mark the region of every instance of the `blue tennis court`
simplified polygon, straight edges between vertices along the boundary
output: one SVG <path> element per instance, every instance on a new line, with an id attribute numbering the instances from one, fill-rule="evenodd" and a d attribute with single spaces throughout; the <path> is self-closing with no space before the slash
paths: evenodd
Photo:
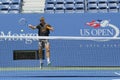
<path id="1" fill-rule="evenodd" d="M 27 68 L 23 67 L 16 67 L 14 68 L 0 68 L 0 77 L 120 77 L 120 67 L 44 67 L 41 69 L 38 67 L 27 67 L 29 68 L 25 67 Z"/>
<path id="2" fill-rule="evenodd" d="M 120 68 L 118 67 L 109 67 L 111 68 L 107 67 L 44 67 L 41 69 L 38 67 L 31 67 L 27 68 L 23 67 L 18 67 L 20 68 L 0 68 L 0 80 L 27 80 L 25 79 L 30 80 L 57 80 L 55 79 L 60 80 L 120 80 Z"/>
<path id="3" fill-rule="evenodd" d="M 80 78 L 81 77 L 77 78 L 72 77 L 70 78 L 63 78 L 59 77 L 55 78 L 56 77 L 52 78 L 48 78 L 50 77 L 45 78 L 35 77 L 1 77 L 0 80 L 57 80 L 55 79 L 60 80 L 120 80 L 120 78 L 116 77 L 90 77 L 86 78 L 88 77 L 84 78 L 86 77 Z"/>

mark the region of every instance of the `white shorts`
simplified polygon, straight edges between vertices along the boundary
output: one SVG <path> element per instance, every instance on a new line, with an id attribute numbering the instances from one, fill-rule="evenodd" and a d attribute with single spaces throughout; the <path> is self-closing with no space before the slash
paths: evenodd
<path id="1" fill-rule="evenodd" d="M 39 47 L 45 48 L 45 46 L 49 45 L 49 40 L 39 40 Z"/>

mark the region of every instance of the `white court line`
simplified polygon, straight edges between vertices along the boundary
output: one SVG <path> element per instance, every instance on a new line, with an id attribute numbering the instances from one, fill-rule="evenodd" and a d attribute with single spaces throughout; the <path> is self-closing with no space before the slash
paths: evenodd
<path id="1" fill-rule="evenodd" d="M 120 71 L 119 73 L 117 72 L 113 72 L 115 73 L 113 74 L 120 75 Z"/>
<path id="2" fill-rule="evenodd" d="M 114 74 L 119 75 L 120 75 L 120 73 L 116 72 L 114 72 Z M 111 79 L 114 80 L 120 80 L 120 79 Z"/>

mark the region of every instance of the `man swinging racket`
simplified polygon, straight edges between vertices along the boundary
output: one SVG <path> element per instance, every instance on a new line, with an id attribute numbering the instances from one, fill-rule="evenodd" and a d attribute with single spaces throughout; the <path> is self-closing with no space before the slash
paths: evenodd
<path id="1" fill-rule="evenodd" d="M 44 17 L 41 17 L 40 22 L 40 24 L 36 26 L 34 26 L 30 24 L 29 27 L 32 29 L 38 29 L 38 35 L 41 36 L 49 36 L 51 30 L 52 32 L 54 30 L 52 26 L 51 28 L 51 25 L 47 24 L 45 21 Z M 39 42 L 39 52 L 40 64 L 40 68 L 41 68 L 43 64 L 42 59 L 43 56 L 42 53 L 43 48 L 45 47 L 46 51 L 47 63 L 47 65 L 50 65 L 51 64 L 50 59 L 50 47 L 49 40 L 45 39 L 40 39 Z"/>

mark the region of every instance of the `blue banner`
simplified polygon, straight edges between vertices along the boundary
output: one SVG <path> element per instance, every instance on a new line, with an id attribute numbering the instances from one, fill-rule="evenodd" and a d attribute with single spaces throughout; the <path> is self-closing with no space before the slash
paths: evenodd
<path id="1" fill-rule="evenodd" d="M 1 14 L 0 17 L 0 36 L 37 36 L 38 30 L 33 30 L 28 27 L 29 23 L 35 26 L 39 24 L 40 20 L 40 17 L 44 17 L 46 22 L 52 26 L 53 28 L 54 26 L 54 30 L 55 31 L 51 32 L 50 36 L 60 36 L 79 37 L 106 37 L 102 40 L 68 40 L 70 41 L 66 40 L 60 42 L 59 40 L 50 40 L 51 48 L 51 56 L 52 66 L 120 66 L 120 57 L 119 59 L 120 53 L 120 40 L 111 40 L 105 38 L 108 37 L 115 38 L 117 38 L 116 39 L 120 37 L 120 29 L 119 18 L 120 14 L 118 13 L 109 13 L 105 14 L 93 13 L 87 13 L 83 14 L 54 14 L 56 15 L 50 14 L 8 14 L 10 15 L 5 14 Z M 13 50 L 37 50 L 38 48 L 38 41 L 35 40 L 35 41 L 27 39 L 22 40 L 18 39 L 19 40 L 9 39 L 1 39 L 0 52 L 0 66 L 8 67 L 9 66 L 39 66 L 39 60 L 32 60 L 34 61 L 29 60 L 15 61 L 13 59 Z M 13 43 L 12 41 L 17 41 Z M 4 60 L 2 59 L 7 58 Z"/>

